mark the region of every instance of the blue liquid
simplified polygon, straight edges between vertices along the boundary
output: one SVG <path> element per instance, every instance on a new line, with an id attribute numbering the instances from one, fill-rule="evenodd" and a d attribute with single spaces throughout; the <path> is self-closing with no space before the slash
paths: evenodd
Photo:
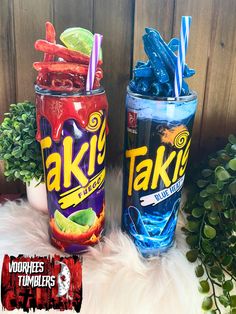
<path id="1" fill-rule="evenodd" d="M 172 152 L 175 151 L 175 158 L 165 170 L 171 180 L 174 176 L 177 159 L 177 156 L 181 149 L 173 145 L 173 143 L 164 142 L 163 137 L 163 133 L 172 131 L 181 127 L 188 133 L 186 142 L 190 140 L 197 103 L 196 98 L 189 101 L 177 102 L 167 102 L 140 98 L 135 95 L 128 94 L 126 101 L 126 110 L 125 151 L 130 151 L 142 147 L 147 147 L 147 153 L 141 156 L 137 156 L 135 159 L 133 182 L 137 178 L 141 171 L 136 170 L 136 166 L 141 163 L 151 159 L 153 166 L 149 185 L 147 189 L 132 190 L 132 194 L 128 195 L 129 178 L 131 170 L 130 159 L 125 157 L 124 162 L 123 201 L 122 229 L 128 233 L 143 256 L 149 256 L 156 255 L 170 247 L 173 243 L 181 197 L 182 184 L 184 179 L 184 175 L 178 178 L 167 187 L 161 177 L 155 190 L 151 188 L 151 183 L 154 173 L 154 165 L 156 161 L 157 150 L 160 146 L 164 146 L 165 154 L 164 152 L 163 164 L 167 160 Z M 142 200 L 146 198 L 150 199 L 151 195 L 156 195 L 160 191 L 159 197 L 154 197 L 152 202 L 144 204 Z M 175 190 L 173 186 L 179 179 L 182 180 L 180 187 Z M 182 156 L 188 144 L 182 147 Z M 132 115 L 131 124 L 129 120 L 130 111 Z"/>

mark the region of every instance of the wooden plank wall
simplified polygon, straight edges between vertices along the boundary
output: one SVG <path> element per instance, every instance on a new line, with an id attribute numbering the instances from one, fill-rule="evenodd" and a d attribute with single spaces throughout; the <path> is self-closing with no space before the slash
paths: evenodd
<path id="1" fill-rule="evenodd" d="M 179 35 L 180 21 L 181 15 L 191 15 L 193 19 L 191 30 L 189 48 L 187 59 L 189 65 L 197 70 L 197 75 L 189 81 L 192 88 L 198 92 L 199 100 L 193 135 L 193 154 L 197 157 L 223 145 L 229 133 L 236 133 L 236 0 L 94 0 L 0 0 L 0 121 L 11 102 L 21 101 L 27 99 L 34 101 L 33 83 L 36 74 L 32 67 L 32 62 L 41 59 L 42 55 L 34 50 L 34 40 L 44 37 L 44 24 L 47 19 L 54 23 L 58 34 L 68 27 L 73 26 L 80 26 L 103 34 L 104 68 L 105 76 L 104 83 L 107 93 L 110 107 L 109 112 L 110 133 L 108 141 L 108 163 L 121 163 L 123 144 L 124 106 L 125 92 L 133 64 L 139 59 L 145 59 L 142 43 L 142 35 L 146 26 L 157 27 L 166 40 Z M 1 175 L 0 180 L 0 192 L 10 189 L 5 184 Z M 13 192 L 20 188 L 17 184 L 11 186 Z"/>

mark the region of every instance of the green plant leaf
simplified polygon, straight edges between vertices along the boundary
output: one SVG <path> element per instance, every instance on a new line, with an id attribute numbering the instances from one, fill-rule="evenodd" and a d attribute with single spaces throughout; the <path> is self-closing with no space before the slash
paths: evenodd
<path id="1" fill-rule="evenodd" d="M 221 202 L 223 198 L 222 194 L 218 194 L 218 193 L 214 195 L 215 200 L 218 200 L 216 201 Z"/>
<path id="2" fill-rule="evenodd" d="M 205 209 L 209 209 L 208 210 L 212 208 L 212 204 L 210 200 L 208 200 L 204 202 L 204 205 Z"/>
<path id="3" fill-rule="evenodd" d="M 230 156 L 225 152 L 227 151 L 223 151 L 219 153 L 219 158 L 224 161 L 226 161 L 230 160 Z"/>
<path id="4" fill-rule="evenodd" d="M 224 295 L 220 295 L 222 296 L 219 296 L 219 302 L 225 307 L 227 307 L 230 303 L 229 299 Z"/>
<path id="5" fill-rule="evenodd" d="M 209 195 L 206 190 L 204 190 L 200 191 L 200 195 L 199 193 L 200 197 L 205 198 L 209 196 Z"/>
<path id="6" fill-rule="evenodd" d="M 213 266 L 212 268 L 211 266 L 210 272 L 212 277 L 216 278 L 222 276 L 223 273 L 221 268 L 218 266 Z"/>
<path id="7" fill-rule="evenodd" d="M 7 153 L 3 155 L 3 159 L 6 160 L 10 159 L 12 156 L 10 153 Z"/>
<path id="8" fill-rule="evenodd" d="M 228 210 L 223 213 L 225 218 L 229 219 L 230 217 L 230 211 Z"/>
<path id="9" fill-rule="evenodd" d="M 236 306 L 236 295 L 232 295 L 230 298 L 230 303 L 231 307 L 235 308 Z"/>
<path id="10" fill-rule="evenodd" d="M 208 215 L 208 220 L 211 225 L 215 226 L 219 224 L 220 220 L 219 215 L 215 212 L 210 212 Z"/>
<path id="11" fill-rule="evenodd" d="M 196 232 L 198 231 L 200 226 L 200 222 L 198 221 L 188 221 L 187 228 L 190 232 Z"/>
<path id="12" fill-rule="evenodd" d="M 218 192 L 218 188 L 216 184 L 209 184 L 206 189 L 207 193 L 210 194 L 214 194 Z"/>
<path id="13" fill-rule="evenodd" d="M 189 251 L 186 253 L 186 256 L 189 262 L 194 263 L 197 259 L 198 255 L 198 251 L 197 249 L 193 249 Z"/>
<path id="14" fill-rule="evenodd" d="M 201 173 L 204 178 L 207 178 L 212 175 L 213 171 L 210 169 L 203 169 Z"/>
<path id="15" fill-rule="evenodd" d="M 234 180 L 234 181 L 230 183 L 228 189 L 229 187 L 229 192 L 234 196 L 236 196 L 236 180 Z"/>
<path id="16" fill-rule="evenodd" d="M 215 174 L 218 180 L 222 181 L 226 181 L 227 180 L 231 177 L 227 170 L 221 166 L 218 166 L 215 170 Z"/>
<path id="17" fill-rule="evenodd" d="M 224 187 L 224 182 L 219 180 L 218 181 L 217 179 L 216 184 L 219 190 L 222 190 Z"/>
<path id="18" fill-rule="evenodd" d="M 228 138 L 228 141 L 232 144 L 236 144 L 236 137 L 232 134 L 230 134 Z"/>
<path id="19" fill-rule="evenodd" d="M 208 293 L 210 290 L 210 286 L 207 280 L 203 280 L 199 282 L 200 286 L 199 287 L 199 292 L 202 293 Z"/>
<path id="20" fill-rule="evenodd" d="M 234 285 L 232 281 L 232 280 L 228 280 L 224 282 L 222 286 L 222 287 L 225 291 L 230 292 L 232 289 L 233 291 Z"/>
<path id="21" fill-rule="evenodd" d="M 198 208 L 194 208 L 192 211 L 192 213 L 193 217 L 197 218 L 201 217 L 204 213 L 205 212 L 203 208 L 199 207 Z"/>
<path id="22" fill-rule="evenodd" d="M 234 144 L 231 146 L 231 150 L 233 151 L 234 154 L 236 151 L 236 144 Z"/>
<path id="23" fill-rule="evenodd" d="M 231 170 L 236 171 L 236 158 L 231 159 L 228 163 L 228 166 Z"/>
<path id="24" fill-rule="evenodd" d="M 25 113 L 21 115 L 22 120 L 25 121 L 27 120 L 27 113 L 26 115 Z"/>
<path id="25" fill-rule="evenodd" d="M 207 238 L 211 239 L 215 238 L 216 234 L 216 229 L 208 225 L 205 225 L 204 228 L 204 234 Z"/>
<path id="26" fill-rule="evenodd" d="M 202 309 L 205 311 L 207 311 L 211 309 L 213 305 L 213 302 L 211 297 L 205 297 L 203 302 L 202 305 Z"/>
<path id="27" fill-rule="evenodd" d="M 195 273 L 197 277 L 202 277 L 204 274 L 204 269 L 202 265 L 198 265 L 195 269 Z"/>
<path id="28" fill-rule="evenodd" d="M 198 244 L 198 239 L 200 238 L 196 235 L 190 235 L 186 237 L 186 241 L 188 245 L 192 247 L 193 246 L 194 246 Z"/>
<path id="29" fill-rule="evenodd" d="M 197 186 L 200 188 L 204 188 L 209 182 L 210 181 L 199 179 L 197 182 Z"/>
<path id="30" fill-rule="evenodd" d="M 29 138 L 31 139 L 26 139 L 25 142 L 26 145 L 30 145 L 31 144 L 35 141 L 34 138 Z"/>
<path id="31" fill-rule="evenodd" d="M 209 162 L 209 166 L 213 169 L 214 169 L 219 165 L 219 161 L 215 158 L 210 158 L 208 164 Z"/>
<path id="32" fill-rule="evenodd" d="M 203 239 L 202 239 L 201 243 L 203 250 L 207 253 L 211 253 L 213 250 L 213 248 L 209 240 Z"/>

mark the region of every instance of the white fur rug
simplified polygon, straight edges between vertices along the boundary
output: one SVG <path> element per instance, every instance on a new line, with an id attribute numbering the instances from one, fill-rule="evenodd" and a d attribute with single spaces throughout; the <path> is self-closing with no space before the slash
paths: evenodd
<path id="1" fill-rule="evenodd" d="M 162 256 L 146 260 L 140 258 L 131 240 L 119 230 L 121 211 L 121 171 L 113 170 L 107 177 L 107 187 L 106 191 L 107 199 L 106 215 L 107 219 L 107 234 L 104 242 L 84 254 L 83 273 L 83 300 L 81 314 L 200 314 L 202 297 L 198 291 L 198 281 L 195 277 L 194 266 L 186 260 L 185 253 L 187 248 L 180 227 L 183 222 L 183 217 L 179 217 L 179 223 L 176 234 L 176 245 Z M 29 206 L 27 202 L 23 201 L 19 204 L 10 201 L 0 207 L 0 264 L 5 253 L 15 255 L 22 253 L 29 255 L 41 255 L 59 253 L 48 241 L 48 226 L 47 215 L 37 211 Z M 50 310 L 49 313 L 57 311 Z M 13 311 L 20 314 L 20 311 Z M 37 314 L 43 311 L 36 311 Z"/>

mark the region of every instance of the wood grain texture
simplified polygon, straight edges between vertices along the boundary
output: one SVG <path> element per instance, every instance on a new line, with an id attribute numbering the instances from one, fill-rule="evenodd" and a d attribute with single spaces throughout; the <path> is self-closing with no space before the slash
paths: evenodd
<path id="1" fill-rule="evenodd" d="M 62 0 L 53 0 L 53 9 L 54 21 L 57 34 L 57 39 L 59 39 L 59 35 L 67 28 L 72 27 L 79 27 L 86 28 L 92 31 L 93 23 L 93 0 L 66 0 L 68 1 Z"/>
<path id="2" fill-rule="evenodd" d="M 113 163 L 117 162 L 121 163 L 123 154 L 123 139 L 124 123 L 125 101 L 126 87 L 130 78 L 130 73 L 132 53 L 132 33 L 133 23 L 134 1 L 130 0 L 119 0 L 115 1 L 105 0 L 94 0 L 94 31 L 104 35 L 103 42 L 104 78 L 105 78 L 103 83 L 106 89 L 109 105 L 109 126 L 110 132 L 108 138 L 108 160 Z"/>
<path id="3" fill-rule="evenodd" d="M 225 129 L 226 134 L 234 133 L 236 136 L 236 51 L 234 51 L 234 56 L 232 64 L 232 79 L 231 83 L 229 87 L 229 98 L 227 111 L 226 118 L 227 121 L 226 126 L 226 131 Z"/>
<path id="4" fill-rule="evenodd" d="M 192 23 L 190 31 L 189 46 L 186 59 L 189 66 L 196 70 L 196 74 L 191 78 L 187 80 L 190 88 L 196 91 L 198 95 L 198 109 L 196 113 L 194 127 L 192 137 L 192 145 L 191 149 L 193 157 L 199 148 L 200 138 L 200 134 L 204 102 L 205 88 L 207 80 L 207 69 L 210 50 L 211 32 L 213 13 L 212 4 L 212 0 L 200 0 L 196 1 L 190 0 L 175 0 L 175 10 L 174 19 L 173 36 L 179 37 L 181 20 L 181 16 L 188 15 L 192 16 Z"/>
<path id="5" fill-rule="evenodd" d="M 34 101 L 34 90 L 33 86 L 37 73 L 32 67 L 32 63 L 43 59 L 43 54 L 34 50 L 34 41 L 40 38 L 45 38 L 45 28 L 44 26 L 46 21 L 51 21 L 52 13 L 52 4 L 50 0 L 13 0 L 14 3 L 15 38 L 16 56 L 16 95 L 17 101 L 29 100 Z"/>
<path id="6" fill-rule="evenodd" d="M 145 31 L 145 27 L 152 27 L 158 29 L 162 35 L 165 40 L 170 40 L 172 33 L 173 20 L 174 6 L 174 0 L 136 0 L 135 3 L 134 33 L 134 47 L 133 54 L 134 64 L 139 60 L 146 60 L 147 58 L 145 53 L 143 47 L 142 37 Z"/>
<path id="7" fill-rule="evenodd" d="M 235 17 L 236 11 L 236 0 L 213 0 L 213 9 L 214 19 L 212 25 L 212 30 L 211 43 L 209 57 L 209 63 L 207 75 L 205 103 L 201 133 L 201 148 L 206 152 L 220 148 L 226 141 L 229 132 L 233 132 L 236 133 L 236 126 L 235 122 L 236 116 L 236 105 L 235 92 L 235 73 L 236 51 L 236 21 Z"/>
<path id="8" fill-rule="evenodd" d="M 0 78 L 0 122 L 2 121 L 4 112 L 8 110 L 10 103 L 15 103 L 15 63 L 14 34 L 13 29 L 12 6 L 12 1 L 4 0 L 1 1 L 0 18 Z"/>
<path id="9" fill-rule="evenodd" d="M 1 0 L 0 19 L 0 82 L 0 121 L 1 123 L 4 117 L 4 113 L 8 111 L 10 103 L 15 103 L 15 60 L 14 37 L 13 27 L 12 6 L 12 1 L 8 0 Z M 3 193 L 7 194 L 12 193 L 17 193 L 19 189 L 19 183 L 7 183 L 3 174 L 4 170 L 4 165 L 3 161 L 0 161 L 0 194 Z"/>
<path id="10" fill-rule="evenodd" d="M 104 35 L 103 46 L 105 85 L 110 107 L 109 117 L 110 133 L 108 137 L 108 153 L 109 161 L 118 162 L 122 160 L 125 99 L 126 87 L 130 77 L 132 64 L 138 60 L 145 58 L 142 41 L 145 26 L 157 27 L 165 39 L 169 40 L 173 35 L 179 35 L 181 15 L 191 15 L 193 19 L 190 34 L 189 49 L 187 59 L 188 64 L 197 70 L 197 74 L 189 80 L 189 85 L 198 92 L 199 104 L 193 134 L 193 149 L 196 160 L 204 151 L 208 152 L 222 146 L 226 140 L 229 133 L 236 133 L 236 4 L 236 0 L 86 0 L 1 0 L 0 15 L 0 122 L 3 117 L 3 113 L 8 110 L 9 103 L 26 99 L 34 100 L 33 83 L 37 74 L 32 67 L 32 61 L 43 60 L 43 54 L 34 50 L 34 41 L 39 38 L 44 38 L 45 34 L 44 24 L 47 20 L 54 21 L 58 36 L 66 27 L 77 26 L 84 27 Z M 6 185 L 0 170 L 0 192 L 13 192 L 18 189 L 18 185 Z"/>

